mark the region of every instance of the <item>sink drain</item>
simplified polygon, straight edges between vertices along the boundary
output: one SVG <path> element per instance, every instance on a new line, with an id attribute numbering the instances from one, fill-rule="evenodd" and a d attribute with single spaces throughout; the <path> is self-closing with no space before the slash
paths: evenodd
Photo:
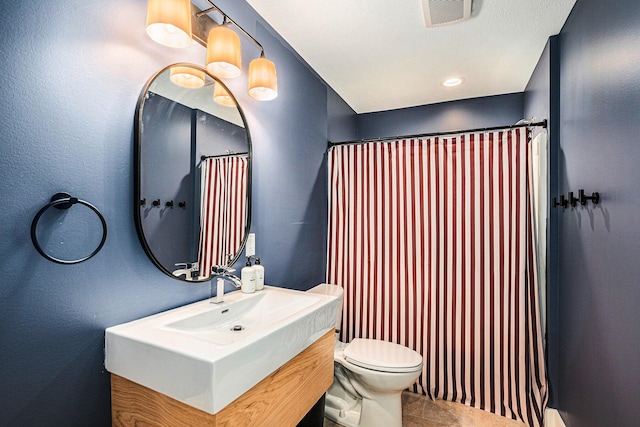
<path id="1" fill-rule="evenodd" d="M 234 325 L 231 329 L 231 331 L 241 331 L 245 329 L 242 325 Z"/>

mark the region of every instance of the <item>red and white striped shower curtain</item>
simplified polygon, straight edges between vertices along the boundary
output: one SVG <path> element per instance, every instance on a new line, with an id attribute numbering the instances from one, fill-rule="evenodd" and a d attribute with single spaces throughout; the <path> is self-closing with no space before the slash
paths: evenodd
<path id="1" fill-rule="evenodd" d="M 535 251 L 531 237 L 533 227 L 528 175 L 530 156 L 525 128 L 487 133 L 463 134 L 442 138 L 400 140 L 391 142 L 336 146 L 329 151 L 329 212 L 327 281 L 345 287 L 345 300 L 340 339 L 348 342 L 357 337 L 380 339 L 406 345 L 423 355 L 425 366 L 413 390 L 435 398 L 459 402 L 539 426 L 547 397 L 543 344 L 539 317 Z"/>
<path id="2" fill-rule="evenodd" d="M 247 222 L 247 198 L 248 160 L 247 156 L 231 155 L 204 159 L 201 164 L 201 202 L 199 264 L 201 278 L 208 277 L 213 265 L 227 265 L 227 254 L 234 254 L 241 245 Z"/>

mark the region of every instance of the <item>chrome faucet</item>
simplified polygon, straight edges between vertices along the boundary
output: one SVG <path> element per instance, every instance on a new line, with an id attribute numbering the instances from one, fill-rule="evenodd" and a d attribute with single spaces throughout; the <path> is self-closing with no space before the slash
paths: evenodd
<path id="1" fill-rule="evenodd" d="M 238 290 L 241 286 L 241 279 L 231 273 L 236 270 L 226 266 L 217 265 L 212 267 L 211 286 L 211 302 L 216 304 L 224 302 L 224 281 L 226 280 L 230 281 Z M 213 295 L 213 281 L 214 277 L 216 280 L 216 287 L 217 289 L 215 298 Z"/>

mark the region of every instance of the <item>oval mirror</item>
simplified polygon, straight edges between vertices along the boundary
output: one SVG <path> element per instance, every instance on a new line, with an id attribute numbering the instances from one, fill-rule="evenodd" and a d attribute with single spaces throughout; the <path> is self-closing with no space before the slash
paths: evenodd
<path id="1" fill-rule="evenodd" d="M 155 265 L 166 274 L 176 279 L 197 282 L 209 280 L 213 265 L 233 265 L 242 252 L 250 227 L 251 167 L 251 140 L 245 117 L 232 94 L 225 85 L 199 66 L 191 64 L 174 64 L 161 70 L 150 79 L 142 90 L 136 110 L 134 144 L 135 179 L 134 214 L 137 231 L 144 250 Z"/>

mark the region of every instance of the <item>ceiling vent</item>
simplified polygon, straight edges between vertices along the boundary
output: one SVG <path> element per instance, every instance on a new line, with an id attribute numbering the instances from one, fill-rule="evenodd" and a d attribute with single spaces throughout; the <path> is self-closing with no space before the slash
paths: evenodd
<path id="1" fill-rule="evenodd" d="M 443 26 L 469 19 L 471 15 L 472 0 L 422 0 L 422 6 L 424 15 L 425 25 L 429 27 Z"/>

